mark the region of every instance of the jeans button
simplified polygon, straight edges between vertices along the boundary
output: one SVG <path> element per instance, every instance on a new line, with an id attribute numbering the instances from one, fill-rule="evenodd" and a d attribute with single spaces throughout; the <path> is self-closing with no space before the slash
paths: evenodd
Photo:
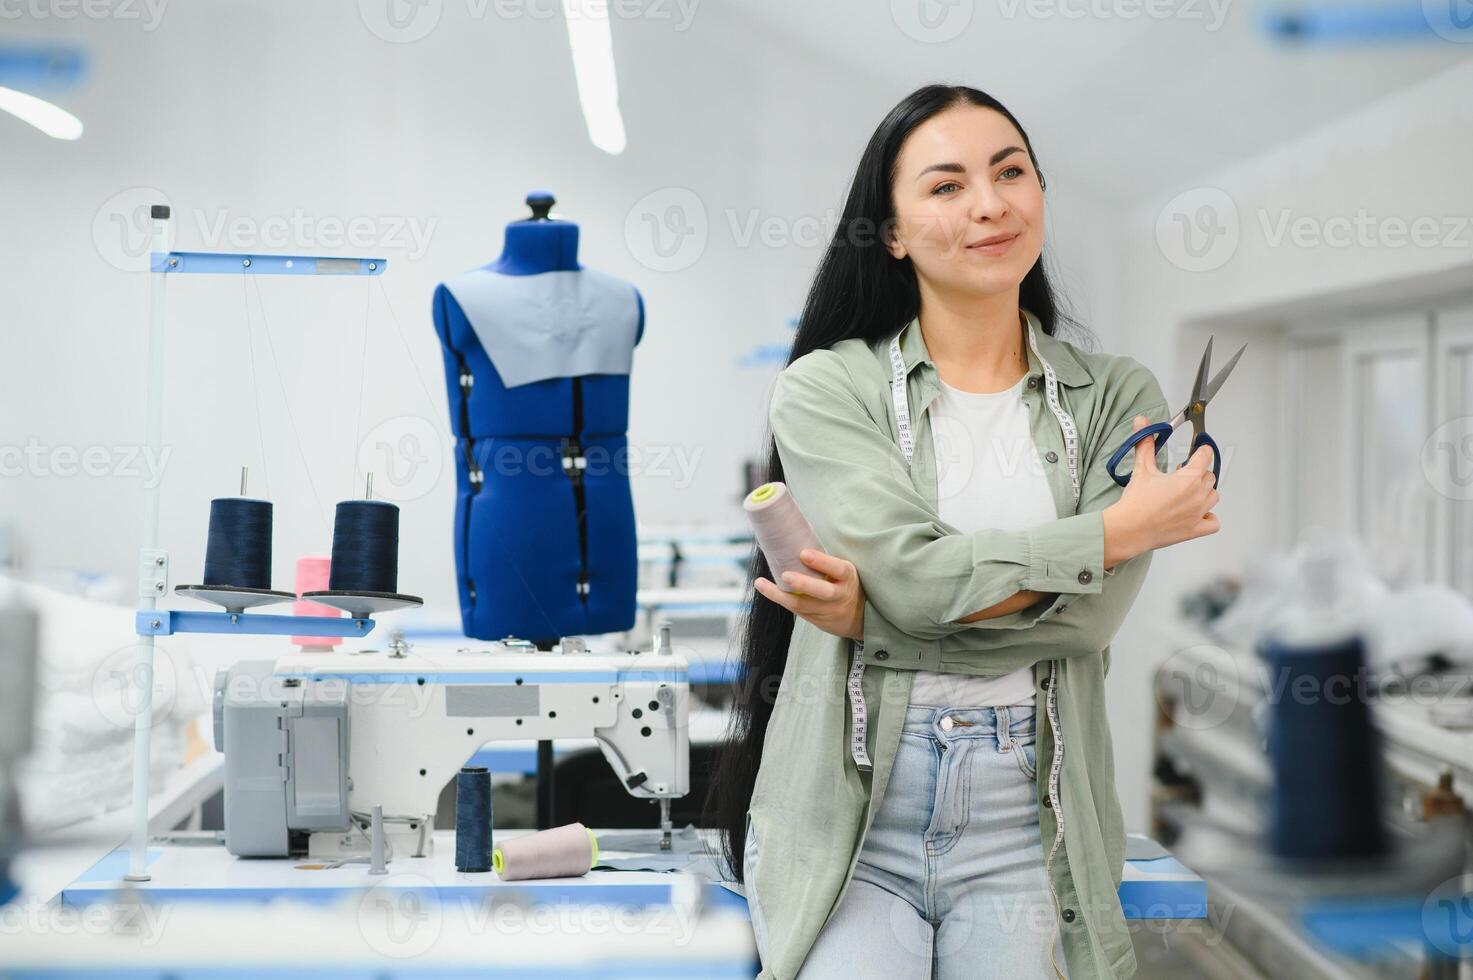
<path id="1" fill-rule="evenodd" d="M 950 716 L 945 716 L 940 721 L 940 726 L 943 731 L 951 731 L 954 725 L 953 720 Z"/>

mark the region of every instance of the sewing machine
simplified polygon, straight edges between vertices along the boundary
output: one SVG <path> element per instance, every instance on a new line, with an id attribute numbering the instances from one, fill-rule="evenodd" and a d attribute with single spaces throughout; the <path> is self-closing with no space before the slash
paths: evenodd
<path id="1" fill-rule="evenodd" d="M 433 656 L 416 653 L 399 640 L 383 651 L 290 654 L 274 661 L 241 661 L 217 674 L 213 707 L 215 746 L 225 753 L 224 814 L 226 847 L 238 857 L 301 855 L 331 859 L 359 858 L 369 853 L 373 806 L 382 807 L 384 840 L 394 855 L 427 856 L 440 792 L 478 748 L 489 741 L 593 737 L 630 795 L 660 802 L 664 847 L 671 837 L 670 800 L 689 792 L 688 664 L 672 650 L 667 626 L 650 652 L 590 654 L 579 640 L 567 640 L 553 652 L 538 652 L 531 644 L 510 640 Z"/>

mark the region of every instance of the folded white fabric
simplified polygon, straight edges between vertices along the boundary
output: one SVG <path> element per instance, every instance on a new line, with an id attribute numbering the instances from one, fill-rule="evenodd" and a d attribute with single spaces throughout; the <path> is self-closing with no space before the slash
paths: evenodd
<path id="1" fill-rule="evenodd" d="M 65 594 L 41 586 L 12 580 L 9 584 L 17 598 L 37 611 L 41 623 L 34 749 L 19 770 L 23 815 L 31 832 L 61 826 L 126 805 L 131 797 L 132 735 L 141 705 L 135 682 L 137 646 L 133 609 Z M 154 718 L 150 781 L 155 791 L 181 762 L 184 727 L 206 710 L 208 679 L 200 676 L 181 637 L 166 637 L 155 642 L 153 696 Z"/>

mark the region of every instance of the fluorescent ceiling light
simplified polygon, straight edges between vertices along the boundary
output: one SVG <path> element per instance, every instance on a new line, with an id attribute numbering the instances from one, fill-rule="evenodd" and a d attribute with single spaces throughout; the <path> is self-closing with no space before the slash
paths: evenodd
<path id="1" fill-rule="evenodd" d="M 581 106 L 591 141 L 597 147 L 612 155 L 620 154 L 626 147 L 626 134 L 618 103 L 618 89 L 606 0 L 562 0 Z"/>
<path id="2" fill-rule="evenodd" d="M 65 140 L 76 140 L 83 134 L 83 124 L 77 117 L 53 104 L 25 93 L 0 86 L 0 109 L 14 115 L 52 137 Z"/>

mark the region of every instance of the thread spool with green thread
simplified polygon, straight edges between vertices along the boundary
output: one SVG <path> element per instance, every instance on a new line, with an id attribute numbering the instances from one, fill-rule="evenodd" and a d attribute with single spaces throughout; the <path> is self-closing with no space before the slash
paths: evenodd
<path id="1" fill-rule="evenodd" d="M 783 574 L 789 571 L 805 575 L 816 575 L 799 557 L 804 548 L 824 551 L 822 544 L 799 508 L 789 488 L 783 482 L 770 482 L 753 489 L 744 500 L 743 506 L 753 527 L 758 544 L 767 560 L 773 582 L 787 593 L 802 594 L 783 581 Z"/>
<path id="2" fill-rule="evenodd" d="M 531 878 L 577 876 L 588 873 L 598 862 L 599 850 L 596 836 L 591 829 L 578 822 L 510 840 L 507 844 L 495 847 L 492 853 L 492 866 L 497 875 L 505 880 L 519 880 Z M 528 852 L 518 857 L 511 876 L 507 876 L 508 861 L 504 849 L 508 845 L 515 851 L 525 848 Z M 579 829 L 587 836 L 588 850 L 583 852 L 577 836 Z"/>

